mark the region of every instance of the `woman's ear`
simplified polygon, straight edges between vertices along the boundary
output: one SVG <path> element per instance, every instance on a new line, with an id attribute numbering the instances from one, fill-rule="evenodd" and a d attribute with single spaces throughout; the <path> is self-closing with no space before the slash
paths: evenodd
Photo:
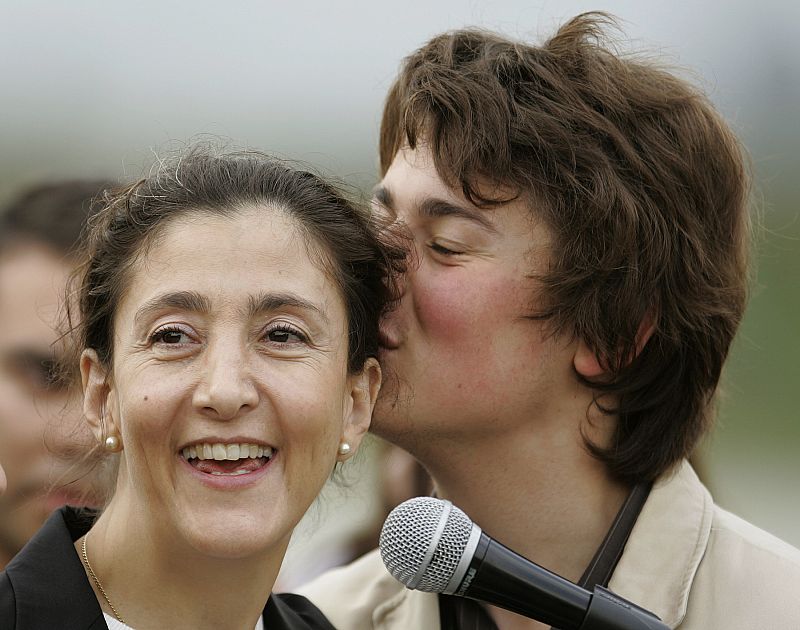
<path id="1" fill-rule="evenodd" d="M 106 370 L 102 365 L 95 350 L 87 349 L 82 352 L 80 360 L 80 368 L 82 384 L 84 395 L 83 407 L 84 415 L 92 431 L 99 443 L 103 443 L 107 436 L 117 431 L 113 421 L 106 411 L 110 389 L 108 383 Z"/>
<path id="2" fill-rule="evenodd" d="M 350 404 L 343 428 L 338 457 L 338 461 L 343 461 L 354 455 L 370 425 L 372 414 L 381 384 L 381 369 L 376 359 L 368 358 L 361 372 L 350 376 Z M 341 448 L 346 443 L 350 448 Z"/>

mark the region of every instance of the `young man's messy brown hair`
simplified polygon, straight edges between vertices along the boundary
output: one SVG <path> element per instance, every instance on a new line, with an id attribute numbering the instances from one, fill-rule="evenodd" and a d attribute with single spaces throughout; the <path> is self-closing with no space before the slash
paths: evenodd
<path id="1" fill-rule="evenodd" d="M 615 25 L 612 18 L 600 12 L 575 16 L 541 46 L 527 45 L 481 30 L 461 30 L 437 36 L 406 59 L 386 101 L 380 137 L 381 170 L 385 173 L 400 147 L 428 145 L 440 176 L 478 206 L 499 206 L 510 199 L 487 196 L 485 190 L 510 189 L 549 225 L 553 236 L 550 269 L 542 279 L 548 300 L 532 317 L 547 317 L 557 332 L 568 332 L 588 343 L 612 376 L 591 383 L 599 408 L 618 417 L 615 434 L 608 448 L 586 443 L 616 477 L 631 483 L 654 479 L 690 453 L 711 422 L 714 395 L 723 364 L 745 308 L 748 282 L 749 222 L 749 177 L 739 142 L 701 91 L 648 61 L 616 53 L 606 42 L 605 30 Z M 637 354 L 637 340 L 651 322 L 655 332 Z"/>

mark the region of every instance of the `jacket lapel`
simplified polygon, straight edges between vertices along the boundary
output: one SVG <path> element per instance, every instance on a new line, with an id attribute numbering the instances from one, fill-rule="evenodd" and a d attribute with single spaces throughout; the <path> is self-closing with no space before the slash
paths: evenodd
<path id="1" fill-rule="evenodd" d="M 713 502 L 710 495 L 687 462 L 683 462 L 672 474 L 661 478 L 655 484 L 632 531 L 609 585 L 612 591 L 655 613 L 670 627 L 675 627 L 682 621 L 686 613 L 689 595 L 695 575 L 708 543 L 713 513 Z"/>
<path id="2" fill-rule="evenodd" d="M 438 595 L 430 593 L 403 588 L 399 592 L 389 599 L 380 603 L 375 609 L 372 616 L 373 627 L 377 630 L 403 628 L 439 628 L 439 612 Z M 387 572 L 381 579 L 387 579 L 397 583 Z"/>
<path id="3" fill-rule="evenodd" d="M 17 608 L 17 626 L 19 630 L 39 628 L 69 628 L 77 630 L 108 630 L 102 612 L 88 581 L 81 562 L 73 546 L 73 542 L 89 529 L 92 520 L 69 508 L 64 508 L 53 513 L 39 531 L 7 567 L 6 572 L 13 586 Z"/>

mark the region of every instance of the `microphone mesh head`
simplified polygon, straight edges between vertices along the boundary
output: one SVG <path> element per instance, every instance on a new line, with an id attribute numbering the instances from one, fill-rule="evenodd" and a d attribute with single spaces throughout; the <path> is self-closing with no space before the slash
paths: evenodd
<path id="1" fill-rule="evenodd" d="M 418 497 L 400 504 L 389 514 L 382 528 L 379 545 L 382 559 L 388 570 L 398 581 L 409 587 L 420 570 L 425 571 L 416 588 L 422 591 L 440 593 L 444 591 L 452 577 L 464 553 L 474 524 L 465 513 L 452 505 L 441 536 L 435 541 L 437 529 L 448 502 L 430 497 Z M 423 566 L 431 543 L 436 545 L 431 559 Z"/>

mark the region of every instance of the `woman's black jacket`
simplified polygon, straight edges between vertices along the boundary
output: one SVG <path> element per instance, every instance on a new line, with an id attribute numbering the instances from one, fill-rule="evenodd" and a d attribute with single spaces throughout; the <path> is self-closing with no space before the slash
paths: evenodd
<path id="1" fill-rule="evenodd" d="M 87 532 L 93 521 L 93 513 L 67 507 L 54 512 L 39 531 L 0 574 L 0 630 L 50 630 L 54 628 L 69 630 L 108 630 L 102 612 L 73 544 L 78 539 Z M 306 599 L 298 595 L 270 595 L 263 614 L 264 628 L 270 630 L 335 630 L 317 608 Z"/>

